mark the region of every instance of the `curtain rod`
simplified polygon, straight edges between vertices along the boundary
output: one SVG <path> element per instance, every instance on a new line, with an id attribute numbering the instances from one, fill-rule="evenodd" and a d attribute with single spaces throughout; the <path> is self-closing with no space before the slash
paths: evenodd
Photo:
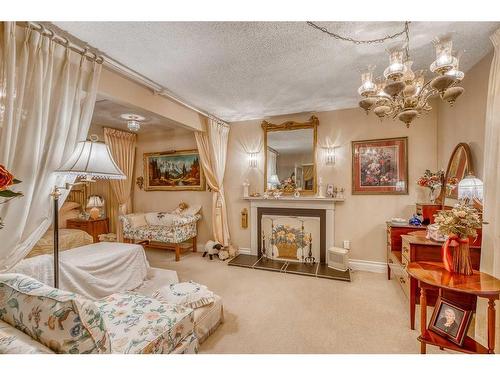
<path id="1" fill-rule="evenodd" d="M 201 110 L 177 97 L 163 86 L 132 69 L 128 67 L 88 44 L 49 22 L 16 22 L 25 27 L 30 27 L 35 30 L 51 37 L 54 42 L 67 47 L 73 51 L 86 56 L 89 60 L 101 63 L 106 67 L 139 84 L 152 90 L 153 94 L 162 96 L 174 101 L 183 106 L 200 114 L 217 122 L 227 125 L 227 123 L 213 115 Z"/>
<path id="2" fill-rule="evenodd" d="M 35 31 L 40 33 L 42 35 L 50 37 L 54 42 L 62 46 L 67 48 L 72 51 L 83 56 L 89 60 L 101 64 L 105 61 L 102 55 L 95 49 L 85 44 L 84 47 L 81 47 L 66 36 L 60 34 L 49 27 L 47 27 L 45 23 L 41 22 L 40 23 L 34 22 L 16 22 L 16 24 Z"/>

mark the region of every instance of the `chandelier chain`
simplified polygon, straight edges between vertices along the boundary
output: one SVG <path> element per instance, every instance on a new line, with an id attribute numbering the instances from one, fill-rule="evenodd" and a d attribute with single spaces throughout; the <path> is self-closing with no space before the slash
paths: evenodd
<path id="1" fill-rule="evenodd" d="M 309 21 L 307 21 L 307 24 L 312 27 L 323 32 L 336 39 L 348 42 L 351 42 L 355 44 L 367 44 L 382 43 L 390 39 L 394 39 L 399 37 L 405 35 L 408 42 L 409 36 L 409 21 L 406 21 L 403 30 L 394 34 L 390 35 L 380 38 L 366 40 L 362 40 L 356 39 L 349 37 L 340 35 L 330 31 L 326 28 Z"/>

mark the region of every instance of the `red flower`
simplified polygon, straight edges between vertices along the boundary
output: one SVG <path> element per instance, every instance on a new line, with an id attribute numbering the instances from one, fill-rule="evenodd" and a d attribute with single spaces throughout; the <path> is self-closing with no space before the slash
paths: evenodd
<path id="1" fill-rule="evenodd" d="M 9 186 L 13 184 L 14 176 L 2 165 L 0 165 L 0 191 L 4 190 Z"/>

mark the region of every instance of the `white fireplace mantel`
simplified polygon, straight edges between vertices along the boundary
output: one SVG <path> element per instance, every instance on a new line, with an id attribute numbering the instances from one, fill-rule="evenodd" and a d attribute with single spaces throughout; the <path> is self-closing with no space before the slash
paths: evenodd
<path id="1" fill-rule="evenodd" d="M 345 200 L 341 198 L 319 198 L 315 196 L 303 196 L 296 198 L 292 196 L 286 196 L 278 198 L 248 197 L 242 198 L 250 202 L 250 218 L 251 240 L 251 255 L 258 255 L 258 215 L 257 210 L 262 207 L 285 208 L 291 208 L 314 209 L 325 210 L 326 216 L 326 249 L 334 246 L 335 242 L 334 218 L 335 204 Z"/>

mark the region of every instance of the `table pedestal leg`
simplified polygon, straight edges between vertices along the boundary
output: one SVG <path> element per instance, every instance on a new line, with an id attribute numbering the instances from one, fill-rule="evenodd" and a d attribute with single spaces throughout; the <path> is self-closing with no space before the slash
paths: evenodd
<path id="1" fill-rule="evenodd" d="M 420 322 L 421 334 L 422 338 L 424 336 L 426 331 L 427 317 L 427 310 L 426 293 L 426 289 L 420 285 L 420 307 L 421 311 Z M 426 344 L 423 342 L 421 342 L 421 354 L 426 354 Z"/>
<path id="2" fill-rule="evenodd" d="M 494 353 L 495 345 L 495 319 L 496 315 L 495 308 L 495 299 L 493 298 L 489 298 L 488 303 L 488 349 L 489 353 Z"/>

